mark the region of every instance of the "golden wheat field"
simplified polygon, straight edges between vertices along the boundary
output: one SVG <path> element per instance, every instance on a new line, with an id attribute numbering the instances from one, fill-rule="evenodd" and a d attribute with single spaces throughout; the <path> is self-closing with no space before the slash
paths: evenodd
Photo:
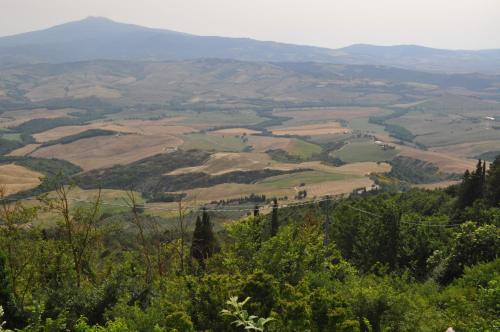
<path id="1" fill-rule="evenodd" d="M 4 187 L 7 195 L 12 194 L 19 192 L 37 187 L 40 183 L 40 178 L 44 176 L 40 173 L 33 171 L 21 166 L 14 164 L 5 164 L 0 166 L 0 186 Z"/>

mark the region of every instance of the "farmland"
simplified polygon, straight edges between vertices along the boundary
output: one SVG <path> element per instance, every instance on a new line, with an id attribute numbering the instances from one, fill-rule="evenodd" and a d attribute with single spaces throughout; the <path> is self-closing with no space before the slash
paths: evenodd
<path id="1" fill-rule="evenodd" d="M 5 189 L 5 194 L 11 194 L 19 192 L 25 190 L 31 189 L 38 186 L 40 182 L 40 179 L 43 175 L 40 173 L 32 171 L 24 167 L 18 165 L 12 164 L 5 164 L 0 166 L 0 183 Z"/>
<path id="2" fill-rule="evenodd" d="M 339 158 L 343 161 L 347 163 L 357 162 L 376 161 L 385 161 L 390 159 L 396 155 L 398 151 L 395 149 L 385 149 L 381 146 L 376 144 L 373 142 L 353 142 L 347 144 L 343 147 L 335 152 L 333 155 Z"/>
<path id="3" fill-rule="evenodd" d="M 466 77 L 456 81 L 460 89 L 450 90 L 433 77 L 415 75 L 410 82 L 392 75 L 391 69 L 384 69 L 391 79 L 383 79 L 368 70 L 347 66 L 322 65 L 321 78 L 303 68 L 287 64 L 263 64 L 200 60 L 188 62 L 135 64 L 104 62 L 71 64 L 71 72 L 50 74 L 50 65 L 41 71 L 23 67 L 0 70 L 2 86 L 8 87 L 2 100 L 7 106 L 0 110 L 0 138 L 2 155 L 20 158 L 53 158 L 71 163 L 79 172 L 74 177 L 83 183 L 82 196 L 102 185 L 104 189 L 123 194 L 125 189 L 137 190 L 144 197 L 152 197 L 169 188 L 196 204 L 257 194 L 281 197 L 293 202 L 298 190 L 306 190 L 309 197 L 346 193 L 359 188 L 373 189 L 372 174 L 390 174 L 393 158 L 408 157 L 440 174 L 436 180 L 474 167 L 476 156 L 500 151 L 498 121 L 491 120 L 500 115 L 496 78 L 484 78 L 483 84 L 491 84 L 491 89 L 475 97 L 474 85 L 469 85 Z M 15 167 L 5 162 L 3 172 L 12 178 L 16 178 Z M 27 184 L 17 187 L 16 191 L 33 188 L 38 182 L 29 180 Z M 403 168 L 411 164 L 399 163 L 398 174 L 413 174 Z M 167 205 L 171 203 L 146 203 Z"/>

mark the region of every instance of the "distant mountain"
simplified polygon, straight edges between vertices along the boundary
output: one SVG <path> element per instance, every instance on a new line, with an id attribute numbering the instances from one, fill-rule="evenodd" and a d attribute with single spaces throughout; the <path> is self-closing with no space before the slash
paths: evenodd
<path id="1" fill-rule="evenodd" d="M 367 45 L 355 45 L 335 50 L 324 48 L 255 40 L 247 38 L 233 38 L 193 35 L 174 31 L 148 28 L 135 25 L 119 23 L 101 17 L 90 17 L 83 20 L 59 25 L 48 29 L 0 38 L 0 64 L 5 65 L 29 63 L 58 63 L 93 60 L 98 59 L 141 61 L 187 60 L 201 58 L 216 58 L 263 62 L 320 62 L 346 64 L 372 64 L 431 71 L 500 73 L 500 50 L 470 51 L 455 51 L 434 49 L 417 46 L 393 46 L 387 47 Z"/>
<path id="2" fill-rule="evenodd" d="M 418 70 L 456 72 L 478 72 L 490 74 L 500 74 L 500 49 L 470 51 L 472 50 L 448 50 L 431 48 L 413 45 L 380 46 L 361 44 L 351 45 L 351 46 L 339 49 L 333 51 L 332 55 L 339 63 L 350 64 L 369 64 L 399 67 Z"/>

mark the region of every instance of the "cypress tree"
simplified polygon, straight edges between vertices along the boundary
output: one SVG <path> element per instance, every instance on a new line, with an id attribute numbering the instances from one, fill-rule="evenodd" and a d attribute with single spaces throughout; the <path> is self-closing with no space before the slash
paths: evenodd
<path id="1" fill-rule="evenodd" d="M 464 174 L 462 182 L 460 186 L 459 194 L 457 202 L 457 208 L 460 210 L 473 205 L 474 201 L 484 197 L 486 172 L 485 171 L 485 161 L 484 163 L 479 159 L 476 166 L 476 170 L 471 173 L 467 170 Z"/>
<path id="2" fill-rule="evenodd" d="M 486 162 L 483 163 L 479 158 L 476 168 L 475 172 L 473 174 L 473 202 L 477 199 L 482 198 L 484 193 L 485 175 L 485 168 Z"/>
<path id="3" fill-rule="evenodd" d="M 275 236 L 277 234 L 279 226 L 278 213 L 278 205 L 277 200 L 275 197 L 273 200 L 273 204 L 271 220 L 271 236 Z"/>
<path id="4" fill-rule="evenodd" d="M 219 247 L 216 239 L 213 233 L 211 224 L 209 216 L 206 210 L 207 209 L 203 209 L 202 217 L 198 216 L 196 221 L 195 228 L 193 233 L 193 237 L 191 249 L 191 257 L 195 258 L 200 264 L 204 269 L 205 265 L 204 260 L 210 257 L 219 250 Z"/>
<path id="5" fill-rule="evenodd" d="M 491 206 L 500 206 L 500 155 L 495 158 L 495 159 L 491 164 L 487 174 L 485 186 L 485 196 L 487 203 Z"/>
<path id="6" fill-rule="evenodd" d="M 255 217 L 259 216 L 259 206 L 257 205 L 255 205 L 253 213 L 254 218 Z"/>

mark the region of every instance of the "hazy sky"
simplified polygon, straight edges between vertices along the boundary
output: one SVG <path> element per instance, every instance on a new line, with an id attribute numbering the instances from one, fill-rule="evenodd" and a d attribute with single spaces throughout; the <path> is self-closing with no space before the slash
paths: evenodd
<path id="1" fill-rule="evenodd" d="M 399 44 L 416 44 L 441 48 L 467 49 L 500 48 L 500 0 L 176 0 L 0 0 L 0 36 L 9 35 L 49 27 L 53 25 L 92 16 L 103 16 L 119 21 L 204 35 L 234 36 L 337 48 L 356 43 L 366 43 L 386 45 Z"/>

